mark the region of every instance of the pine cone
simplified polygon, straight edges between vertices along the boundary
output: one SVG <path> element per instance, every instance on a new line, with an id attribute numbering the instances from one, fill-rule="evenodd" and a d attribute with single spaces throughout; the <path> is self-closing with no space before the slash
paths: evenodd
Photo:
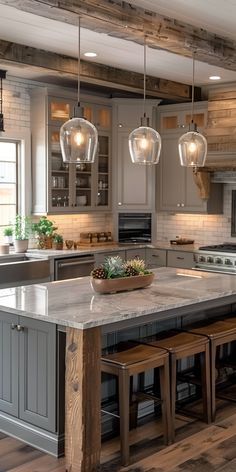
<path id="1" fill-rule="evenodd" d="M 98 267 L 92 270 L 94 271 L 91 272 L 91 276 L 94 278 L 99 279 L 106 279 L 106 272 L 103 267 Z"/>
<path id="2" fill-rule="evenodd" d="M 139 273 L 136 269 L 129 265 L 127 265 L 125 269 L 125 275 L 128 276 L 137 276 Z"/>

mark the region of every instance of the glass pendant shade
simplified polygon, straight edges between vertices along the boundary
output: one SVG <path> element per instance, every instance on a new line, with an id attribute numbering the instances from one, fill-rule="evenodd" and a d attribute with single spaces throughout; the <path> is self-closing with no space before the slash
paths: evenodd
<path id="1" fill-rule="evenodd" d="M 158 132 L 152 128 L 145 126 L 141 126 L 130 133 L 128 142 L 129 144 L 129 150 L 132 162 L 138 164 L 158 164 L 161 150 L 161 138 Z"/>
<path id="2" fill-rule="evenodd" d="M 205 163 L 207 152 L 207 141 L 205 137 L 201 134 L 196 131 L 189 131 L 180 137 L 178 142 L 178 146 L 180 161 L 181 166 L 192 167 L 203 167 Z"/>
<path id="3" fill-rule="evenodd" d="M 63 124 L 60 130 L 60 142 L 63 161 L 69 163 L 93 163 L 95 159 L 98 143 L 98 135 L 97 130 L 93 124 L 88 121 L 84 118 L 80 117 L 74 117 Z"/>

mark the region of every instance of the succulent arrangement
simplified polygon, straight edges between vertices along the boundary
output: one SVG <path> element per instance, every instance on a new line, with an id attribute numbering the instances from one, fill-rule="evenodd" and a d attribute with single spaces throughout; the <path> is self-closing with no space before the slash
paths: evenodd
<path id="1" fill-rule="evenodd" d="M 146 269 L 144 260 L 139 259 L 135 259 L 124 262 L 120 256 L 112 256 L 106 258 L 103 264 L 98 267 L 95 267 L 91 273 L 91 276 L 96 279 L 109 279 L 129 277 L 140 275 L 150 274 L 150 272 Z"/>

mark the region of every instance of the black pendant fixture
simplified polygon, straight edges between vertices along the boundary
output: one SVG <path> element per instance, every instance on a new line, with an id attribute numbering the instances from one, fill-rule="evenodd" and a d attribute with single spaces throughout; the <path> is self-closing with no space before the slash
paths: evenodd
<path id="1" fill-rule="evenodd" d="M 6 78 L 6 71 L 4 70 L 0 70 L 0 132 L 4 132 L 4 124 L 3 107 L 3 87 L 2 80 Z"/>

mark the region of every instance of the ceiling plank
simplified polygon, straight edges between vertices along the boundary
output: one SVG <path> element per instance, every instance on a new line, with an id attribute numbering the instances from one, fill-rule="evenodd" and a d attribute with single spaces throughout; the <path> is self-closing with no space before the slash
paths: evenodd
<path id="1" fill-rule="evenodd" d="M 77 79 L 78 73 L 78 60 L 63 55 L 22 45 L 3 40 L 0 40 L 0 55 L 1 67 L 11 64 L 16 64 L 20 67 L 33 67 L 46 74 L 56 75 L 60 74 L 60 76 L 69 79 Z M 81 82 L 89 84 L 93 84 L 136 93 L 143 93 L 143 74 L 138 73 L 94 63 L 81 61 Z M 188 101 L 191 97 L 191 86 L 168 80 L 147 76 L 146 85 L 147 96 L 177 100 L 175 101 Z"/>
<path id="2" fill-rule="evenodd" d="M 3 4 L 44 17 L 75 25 L 78 24 L 78 18 L 79 14 L 83 18 L 82 26 L 95 31 L 101 32 L 124 39 L 142 43 L 145 34 L 147 45 L 154 48 L 159 48 L 185 56 L 190 57 L 194 50 L 196 59 L 207 63 L 213 65 L 236 71 L 236 42 L 179 21 L 140 8 L 120 0 L 40 0 L 0 0 L 0 4 Z"/>

